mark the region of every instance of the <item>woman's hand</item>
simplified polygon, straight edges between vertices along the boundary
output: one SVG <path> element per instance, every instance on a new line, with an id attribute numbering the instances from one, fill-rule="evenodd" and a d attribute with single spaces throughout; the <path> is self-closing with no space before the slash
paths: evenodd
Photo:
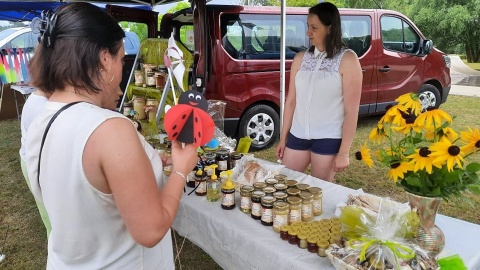
<path id="1" fill-rule="evenodd" d="M 186 175 L 193 170 L 197 163 L 199 158 L 198 156 L 197 149 L 193 144 L 185 144 L 183 148 L 181 143 L 177 141 L 172 141 L 172 152 L 171 159 L 173 166 L 172 171 L 177 171 L 185 175 Z"/>
<path id="2" fill-rule="evenodd" d="M 343 172 L 349 165 L 349 157 L 345 155 L 337 155 L 335 158 L 333 166 L 335 167 L 333 168 L 336 173 Z"/>

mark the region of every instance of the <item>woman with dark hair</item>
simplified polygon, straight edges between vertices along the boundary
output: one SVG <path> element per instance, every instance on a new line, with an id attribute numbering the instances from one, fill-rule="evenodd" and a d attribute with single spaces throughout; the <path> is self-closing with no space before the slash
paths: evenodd
<path id="1" fill-rule="evenodd" d="M 185 176 L 193 169 L 198 159 L 195 146 L 172 142 L 172 173 L 168 180 L 163 179 L 162 162 L 158 154 L 135 129 L 131 121 L 114 110 L 121 95 L 120 86 L 124 53 L 124 32 L 115 20 L 101 9 L 88 3 L 76 2 L 61 7 L 54 13 L 45 13 L 41 30 L 41 40 L 29 65 L 33 85 L 52 95 L 32 123 L 27 133 L 26 162 L 32 191 L 36 198 L 44 203 L 51 222 L 51 231 L 48 241 L 47 269 L 174 269 L 172 242 L 169 229 L 175 217 L 186 180 Z"/>
<path id="2" fill-rule="evenodd" d="M 307 35 L 310 40 L 311 46 L 308 50 L 298 53 L 295 57 L 291 66 L 289 91 L 285 104 L 282 133 L 277 149 L 277 155 L 288 168 L 302 172 L 311 164 L 311 175 L 324 180 L 333 181 L 335 173 L 341 172 L 349 166 L 349 153 L 356 130 L 362 83 L 362 70 L 356 54 L 351 50 L 347 49 L 342 40 L 340 15 L 336 6 L 328 2 L 323 2 L 310 8 L 307 20 L 308 28 Z"/>

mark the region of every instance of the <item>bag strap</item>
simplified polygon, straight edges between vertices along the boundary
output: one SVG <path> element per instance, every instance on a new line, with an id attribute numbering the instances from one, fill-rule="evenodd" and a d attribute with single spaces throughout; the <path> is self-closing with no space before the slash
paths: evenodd
<path id="1" fill-rule="evenodd" d="M 40 174 L 40 167 L 42 152 L 46 137 L 52 124 L 59 114 L 70 107 L 76 104 L 83 102 L 84 101 L 79 101 L 75 102 L 69 103 L 65 105 L 56 112 L 49 121 L 46 127 L 42 138 L 39 154 L 38 164 L 37 171 L 37 177 L 38 185 L 40 186 L 39 180 Z"/>

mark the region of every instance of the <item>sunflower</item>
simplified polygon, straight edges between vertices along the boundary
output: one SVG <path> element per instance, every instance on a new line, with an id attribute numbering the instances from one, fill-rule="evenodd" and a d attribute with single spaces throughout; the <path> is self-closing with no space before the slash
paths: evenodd
<path id="1" fill-rule="evenodd" d="M 402 179 L 404 178 L 404 174 L 408 172 L 409 171 L 413 171 L 414 166 L 410 163 L 397 161 L 390 164 L 390 169 L 387 174 L 388 177 L 396 182 L 399 180 L 397 179 Z"/>
<path id="2" fill-rule="evenodd" d="M 419 126 L 424 127 L 428 129 L 432 129 L 439 128 L 442 124 L 443 120 L 450 123 L 452 122 L 452 117 L 442 110 L 440 109 L 428 109 L 428 110 L 419 115 L 416 120 L 416 124 Z"/>
<path id="3" fill-rule="evenodd" d="M 430 155 L 435 158 L 433 162 L 437 164 L 438 163 L 442 163 L 447 162 L 447 168 L 450 173 L 456 164 L 463 169 L 463 165 L 464 159 L 463 160 L 464 153 L 461 148 L 453 144 L 447 138 L 443 138 L 438 142 L 434 143 L 430 148 L 432 152 Z"/>
<path id="4" fill-rule="evenodd" d="M 406 119 L 404 124 L 397 127 L 391 127 L 391 129 L 400 133 L 406 134 L 406 135 L 410 133 L 412 131 L 419 133 L 422 131 L 421 127 L 415 124 L 414 119 L 408 118 Z"/>
<path id="5" fill-rule="evenodd" d="M 461 136 L 461 139 L 467 143 L 467 144 L 462 147 L 462 149 L 465 153 L 469 153 L 473 151 L 476 153 L 477 149 L 480 148 L 480 132 L 478 128 L 474 129 L 468 128 L 469 132 L 465 131 L 460 132 Z"/>
<path id="6" fill-rule="evenodd" d="M 359 160 L 363 160 L 365 164 L 371 168 L 372 168 L 373 164 L 373 161 L 370 154 L 370 149 L 368 148 L 367 147 L 365 143 L 361 148 L 359 152 L 358 150 L 355 154 L 356 159 Z"/>
<path id="7" fill-rule="evenodd" d="M 434 166 L 438 168 L 442 168 L 440 163 L 434 163 L 435 158 L 431 156 L 430 157 L 431 152 L 428 147 L 423 147 L 415 150 L 415 153 L 407 157 L 410 161 L 411 164 L 414 165 L 413 171 L 416 172 L 425 169 L 430 175 L 432 172 L 432 166 Z"/>
<path id="8" fill-rule="evenodd" d="M 420 102 L 417 94 L 413 93 L 408 93 L 398 97 L 396 100 L 399 104 L 404 106 L 411 110 L 412 114 L 419 115 L 422 109 L 422 106 Z"/>
<path id="9" fill-rule="evenodd" d="M 386 133 L 384 126 L 382 124 L 378 124 L 375 128 L 373 128 L 369 135 L 369 139 L 374 142 L 380 143 L 385 139 L 387 134 Z"/>

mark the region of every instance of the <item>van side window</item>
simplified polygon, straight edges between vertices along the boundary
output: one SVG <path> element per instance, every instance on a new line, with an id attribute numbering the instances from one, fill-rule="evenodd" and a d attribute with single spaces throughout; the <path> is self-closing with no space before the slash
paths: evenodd
<path id="1" fill-rule="evenodd" d="M 341 16 L 342 28 L 342 37 L 348 48 L 352 49 L 357 55 L 359 57 L 363 56 L 367 52 L 371 45 L 371 32 L 372 34 L 371 25 L 371 18 L 368 16 Z"/>
<path id="2" fill-rule="evenodd" d="M 272 14 L 231 14 L 225 13 L 221 17 L 222 44 L 225 50 L 232 58 L 239 59 L 280 59 L 280 45 L 281 41 L 280 32 L 280 16 Z M 306 23 L 305 16 L 301 15 L 289 15 L 287 18 L 287 25 L 285 41 L 286 43 L 286 59 L 293 59 L 296 53 L 305 49 L 309 45 L 306 36 Z"/>
<path id="3" fill-rule="evenodd" d="M 405 21 L 397 17 L 389 16 L 383 16 L 381 19 L 381 25 L 382 41 L 384 49 L 389 50 L 411 54 L 417 53 L 419 49 L 419 42 L 420 38 L 413 28 Z"/>

